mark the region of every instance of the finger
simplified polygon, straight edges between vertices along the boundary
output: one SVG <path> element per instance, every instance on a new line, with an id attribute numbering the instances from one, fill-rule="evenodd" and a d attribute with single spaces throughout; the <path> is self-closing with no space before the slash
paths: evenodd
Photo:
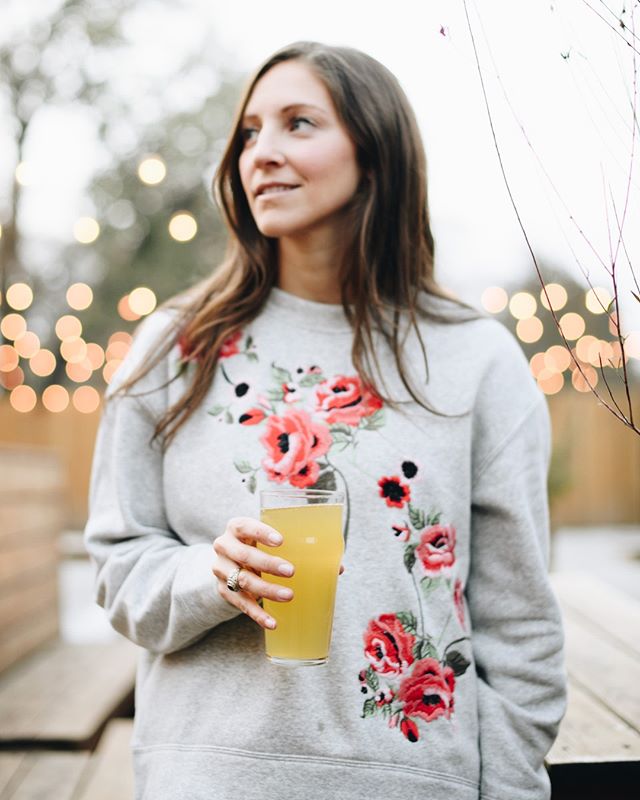
<path id="1" fill-rule="evenodd" d="M 236 539 L 232 538 L 226 541 L 224 555 L 231 561 L 260 573 L 267 573 L 283 577 L 290 577 L 295 571 L 294 566 L 284 559 L 269 555 Z"/>
<path id="2" fill-rule="evenodd" d="M 238 577 L 238 585 L 243 593 L 253 595 L 257 600 L 263 597 L 278 602 L 289 602 L 293 596 L 293 590 L 282 585 L 267 582 L 248 568 L 242 567 Z M 223 557 L 217 561 L 212 568 L 213 573 L 223 588 L 227 588 L 227 578 L 239 565 Z"/>
<path id="3" fill-rule="evenodd" d="M 230 520 L 227 525 L 227 529 L 237 538 L 246 542 L 257 542 L 269 546 L 278 546 L 282 544 L 283 538 L 281 534 L 275 529 L 268 525 L 256 519 L 249 517 L 237 517 Z"/>
<path id="4" fill-rule="evenodd" d="M 246 593 L 241 591 L 237 592 L 231 592 L 224 583 L 222 589 L 220 584 L 218 584 L 218 590 L 221 596 L 229 603 L 237 608 L 252 619 L 263 628 L 270 629 L 274 629 L 277 624 L 275 619 L 265 612 L 252 595 Z"/>

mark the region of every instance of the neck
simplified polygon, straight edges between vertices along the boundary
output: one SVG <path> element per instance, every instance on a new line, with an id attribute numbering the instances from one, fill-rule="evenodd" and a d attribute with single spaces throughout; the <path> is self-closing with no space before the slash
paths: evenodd
<path id="1" fill-rule="evenodd" d="M 342 249 L 333 241 L 291 239 L 282 237 L 278 242 L 278 286 L 283 290 L 305 299 L 326 303 L 337 304 L 341 302 L 339 279 L 339 266 Z"/>

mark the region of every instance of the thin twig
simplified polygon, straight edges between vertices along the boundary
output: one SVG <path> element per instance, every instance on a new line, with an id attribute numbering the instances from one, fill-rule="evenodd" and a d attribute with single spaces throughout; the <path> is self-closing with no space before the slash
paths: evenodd
<path id="1" fill-rule="evenodd" d="M 550 299 L 545 282 L 514 199 L 504 166 L 496 135 L 495 128 L 486 90 L 473 30 L 468 11 L 467 0 L 463 0 L 463 5 L 473 48 L 477 68 L 491 131 L 501 171 L 509 197 L 528 249 L 532 258 L 537 275 L 548 303 L 549 309 L 560 335 L 578 370 L 594 395 L 618 420 L 629 426 L 629 420 L 623 415 L 610 406 L 591 383 L 579 361 L 576 357 L 563 331 Z"/>
<path id="2" fill-rule="evenodd" d="M 588 0 L 583 0 L 584 5 L 585 5 L 605 23 L 612 31 L 624 41 L 627 45 L 637 53 L 640 54 L 640 52 L 622 35 L 618 29 L 609 22 L 595 9 L 586 1 Z"/>

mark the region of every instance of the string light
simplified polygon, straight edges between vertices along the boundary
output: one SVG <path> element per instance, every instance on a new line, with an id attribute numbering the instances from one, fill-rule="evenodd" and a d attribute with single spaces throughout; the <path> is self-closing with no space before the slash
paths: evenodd
<path id="1" fill-rule="evenodd" d="M 13 346 L 9 345 L 0 345 L 0 372 L 11 372 L 18 366 L 19 360 L 19 355 Z"/>
<path id="2" fill-rule="evenodd" d="M 551 310 L 547 298 L 547 294 L 551 304 L 551 308 L 555 311 L 562 309 L 566 304 L 568 300 L 568 294 L 565 288 L 560 284 L 554 283 L 546 284 L 546 295 L 544 290 L 540 290 L 540 301 L 543 307 L 547 310 Z"/>
<path id="3" fill-rule="evenodd" d="M 526 343 L 533 343 L 540 340 L 544 331 L 543 325 L 540 319 L 534 316 L 524 319 L 520 319 L 516 326 L 516 333 L 519 339 Z"/>
<path id="4" fill-rule="evenodd" d="M 585 328 L 585 321 L 580 315 L 574 312 L 567 312 L 559 319 L 561 331 L 567 340 L 574 340 L 578 339 L 584 334 Z"/>
<path id="5" fill-rule="evenodd" d="M 3 317 L 0 323 L 0 331 L 5 338 L 9 340 L 14 340 L 16 339 L 26 332 L 27 326 L 26 320 L 20 314 L 14 313 L 10 313 Z"/>
<path id="6" fill-rule="evenodd" d="M 27 284 L 19 282 L 11 285 L 6 292 L 6 300 L 8 305 L 17 311 L 21 311 L 27 309 L 31 304 L 33 300 L 33 291 Z"/>
<path id="7" fill-rule="evenodd" d="M 593 287 L 586 292 L 585 297 L 585 306 L 593 314 L 597 315 L 606 313 L 612 301 L 612 297 L 610 293 L 606 288 L 600 287 Z"/>
<path id="8" fill-rule="evenodd" d="M 198 228 L 197 223 L 193 215 L 188 212 L 178 212 L 172 216 L 168 226 L 170 236 L 175 240 L 181 242 L 186 242 L 191 240 L 195 237 Z"/>
<path id="9" fill-rule="evenodd" d="M 86 283 L 74 283 L 67 289 L 66 298 L 68 305 L 73 309 L 79 311 L 86 310 L 91 304 L 93 300 L 93 291 Z"/>
<path id="10" fill-rule="evenodd" d="M 162 182 L 166 176 L 167 170 L 164 162 L 158 155 L 153 155 L 147 157 L 141 161 L 138 167 L 138 178 L 144 183 L 148 185 L 156 185 Z"/>
<path id="11" fill-rule="evenodd" d="M 14 341 L 14 346 L 19 356 L 26 359 L 33 357 L 40 350 L 40 341 L 38 336 L 34 332 L 28 331 Z"/>
<path id="12" fill-rule="evenodd" d="M 73 232 L 74 237 L 80 244 L 90 244 L 97 240 L 100 233 L 100 227 L 98 221 L 91 217 L 81 217 L 74 223 Z"/>
<path id="13" fill-rule="evenodd" d="M 138 287 L 131 292 L 128 297 L 128 303 L 132 312 L 140 317 L 148 315 L 155 309 L 157 302 L 155 294 L 152 290 L 146 287 Z"/>
<path id="14" fill-rule="evenodd" d="M 49 411 L 53 413 L 59 413 L 65 410 L 69 404 L 69 395 L 66 389 L 62 385 L 53 384 L 46 387 L 42 395 L 42 402 L 44 407 Z"/>
<path id="15" fill-rule="evenodd" d="M 30 387 L 26 385 L 19 385 L 11 391 L 9 399 L 11 405 L 13 409 L 21 413 L 27 413 L 31 411 L 35 408 L 37 401 L 37 397 L 35 391 Z"/>
<path id="16" fill-rule="evenodd" d="M 82 332 L 82 324 L 78 318 L 72 315 L 64 315 L 58 319 L 55 325 L 55 332 L 59 339 L 63 341 L 67 339 L 80 336 Z"/>
<path id="17" fill-rule="evenodd" d="M 503 311 L 506 307 L 508 303 L 508 294 L 502 287 L 494 286 L 486 288 L 482 293 L 481 298 L 482 306 L 490 313 L 497 314 Z"/>
<path id="18" fill-rule="evenodd" d="M 60 346 L 60 352 L 65 361 L 72 363 L 78 363 L 83 361 L 87 356 L 87 346 L 85 341 L 80 337 L 69 337 L 71 338 L 64 339 Z"/>
<path id="19" fill-rule="evenodd" d="M 0 386 L 9 391 L 20 385 L 24 382 L 24 373 L 21 367 L 17 366 L 11 372 L 0 372 Z"/>
<path id="20" fill-rule="evenodd" d="M 49 349 L 41 349 L 29 360 L 29 365 L 32 373 L 40 377 L 45 377 L 53 373 L 56 367 L 56 357 Z"/>
<path id="21" fill-rule="evenodd" d="M 578 369 L 575 369 L 572 374 L 572 384 L 576 391 L 584 393 L 590 391 L 589 383 L 594 389 L 598 382 L 598 375 L 593 367 L 584 365 L 582 368 L 585 378 Z"/>
<path id="22" fill-rule="evenodd" d="M 534 316 L 537 308 L 537 304 L 534 296 L 527 292 L 517 292 L 512 297 L 509 303 L 509 309 L 513 317 L 519 320 L 527 319 Z"/>
<path id="23" fill-rule="evenodd" d="M 123 320 L 128 321 L 135 321 L 140 319 L 140 315 L 135 313 L 131 308 L 129 304 L 129 296 L 125 294 L 120 300 L 117 307 L 118 313 Z"/>
<path id="24" fill-rule="evenodd" d="M 92 413 L 98 409 L 100 405 L 100 396 L 98 392 L 95 388 L 88 386 L 83 386 L 75 390 L 72 397 L 72 402 L 77 411 L 87 414 Z"/>

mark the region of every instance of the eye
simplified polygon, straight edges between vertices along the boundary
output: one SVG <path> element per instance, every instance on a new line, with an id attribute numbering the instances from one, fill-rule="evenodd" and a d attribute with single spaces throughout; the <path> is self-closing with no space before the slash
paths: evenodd
<path id="1" fill-rule="evenodd" d="M 255 127 L 246 127 L 242 128 L 240 132 L 242 141 L 245 143 L 252 141 L 258 133 L 258 129 Z"/>
<path id="2" fill-rule="evenodd" d="M 296 116 L 291 118 L 290 123 L 290 128 L 295 131 L 295 130 L 299 130 L 301 126 L 308 125 L 313 127 L 314 123 L 309 119 L 305 117 L 300 116 Z"/>

